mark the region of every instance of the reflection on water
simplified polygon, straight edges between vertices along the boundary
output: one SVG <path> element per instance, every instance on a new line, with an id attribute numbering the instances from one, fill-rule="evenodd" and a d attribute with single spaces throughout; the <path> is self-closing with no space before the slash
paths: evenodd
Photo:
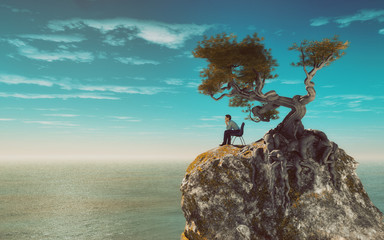
<path id="1" fill-rule="evenodd" d="M 179 239 L 185 223 L 180 207 L 180 197 L 179 187 L 187 166 L 186 163 L 156 164 L 56 164 L 47 165 L 39 164 L 0 165 L 0 239 L 110 239 Z"/>

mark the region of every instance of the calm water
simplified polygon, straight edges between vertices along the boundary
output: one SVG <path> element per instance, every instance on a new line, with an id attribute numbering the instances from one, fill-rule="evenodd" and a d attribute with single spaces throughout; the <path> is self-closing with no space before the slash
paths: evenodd
<path id="1" fill-rule="evenodd" d="M 361 181 L 371 200 L 375 205 L 375 206 L 379 208 L 382 213 L 384 213 L 384 161 L 382 162 L 371 162 L 367 163 L 361 162 L 357 169 L 357 173 Z"/>
<path id="2" fill-rule="evenodd" d="M 179 239 L 184 227 L 185 222 L 180 206 L 181 195 L 179 188 L 187 166 L 186 163 L 172 163 L 158 164 L 76 164 L 46 165 L 42 164 L 34 165 L 0 165 L 0 240 L 44 239 L 84 239 L 88 240 L 99 239 L 133 239 L 137 240 L 152 239 L 162 239 L 166 240 Z"/>
<path id="3" fill-rule="evenodd" d="M 0 240 L 47 239 L 58 239 L 94 240 L 103 239 L 166 240 L 179 239 L 184 227 L 185 222 L 180 206 L 180 196 L 179 187 L 188 163 L 122 164 L 0 164 Z M 364 164 L 359 165 L 358 173 L 373 202 L 383 211 L 384 207 L 384 165 L 376 163 Z"/>

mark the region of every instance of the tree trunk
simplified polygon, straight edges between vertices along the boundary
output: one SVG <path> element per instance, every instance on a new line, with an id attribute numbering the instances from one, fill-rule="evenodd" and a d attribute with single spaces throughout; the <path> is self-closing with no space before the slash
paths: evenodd
<path id="1" fill-rule="evenodd" d="M 296 101 L 294 105 L 291 107 L 291 111 L 277 127 L 276 129 L 283 135 L 288 139 L 298 139 L 302 136 L 304 131 L 304 127 L 301 120 L 305 116 L 306 112 L 306 104 L 302 104 Z"/>

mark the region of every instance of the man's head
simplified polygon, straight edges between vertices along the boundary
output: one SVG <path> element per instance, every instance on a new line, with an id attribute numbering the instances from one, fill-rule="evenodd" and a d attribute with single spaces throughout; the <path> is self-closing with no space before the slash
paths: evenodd
<path id="1" fill-rule="evenodd" d="M 226 119 L 228 119 L 228 121 L 231 120 L 231 115 L 227 114 L 226 116 L 225 114 Z"/>

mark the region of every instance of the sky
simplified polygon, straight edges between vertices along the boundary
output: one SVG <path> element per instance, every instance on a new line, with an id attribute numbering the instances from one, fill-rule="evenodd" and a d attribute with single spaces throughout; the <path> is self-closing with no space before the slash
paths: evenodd
<path id="1" fill-rule="evenodd" d="M 281 119 L 267 123 L 255 123 L 244 119 L 246 115 L 241 108 L 228 107 L 228 98 L 217 101 L 198 93 L 197 88 L 201 80 L 199 73 L 207 64 L 206 60 L 193 58 L 191 53 L 204 35 L 210 36 L 225 32 L 236 34 L 240 39 L 255 32 L 265 38 L 264 45 L 271 50 L 279 65 L 274 73 L 280 76 L 266 84 L 264 91 L 275 90 L 280 96 L 306 95 L 303 69 L 289 65 L 298 59 L 298 53 L 287 50 L 294 42 L 299 43 L 303 40 L 320 40 L 338 35 L 340 40 L 351 42 L 345 56 L 318 72 L 314 79 L 317 95 L 315 100 L 307 106 L 307 113 L 303 120 L 305 128 L 321 130 L 357 161 L 383 160 L 384 152 L 384 87 L 382 70 L 384 66 L 384 2 L 380 0 L 361 1 L 357 0 L 320 1 L 297 0 L 241 0 L 237 1 L 217 0 L 140 0 L 0 0 L 0 159 L 15 161 L 25 159 L 54 161 L 58 159 L 81 161 L 102 159 L 106 160 L 119 159 L 123 161 L 180 160 L 192 160 L 199 154 L 221 144 L 225 128 L 224 115 L 231 114 L 236 123 L 245 122 L 244 140 L 248 143 L 258 140 L 270 129 L 278 125 L 289 111 L 281 108 Z"/>

